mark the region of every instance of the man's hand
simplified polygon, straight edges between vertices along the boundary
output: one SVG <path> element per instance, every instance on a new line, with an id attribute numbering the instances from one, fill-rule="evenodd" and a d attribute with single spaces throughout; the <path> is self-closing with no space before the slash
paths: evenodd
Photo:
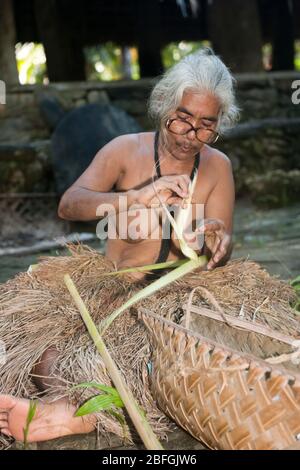
<path id="1" fill-rule="evenodd" d="M 170 205 L 179 205 L 183 204 L 185 198 L 187 198 L 189 194 L 190 177 L 187 175 L 173 175 L 171 176 L 165 176 L 161 177 L 152 183 L 136 191 L 135 197 L 136 203 L 148 207 L 160 205 L 160 200 L 164 203 Z"/>
<path id="2" fill-rule="evenodd" d="M 203 233 L 205 236 L 205 243 L 207 247 L 211 252 L 212 256 L 207 265 L 207 269 L 211 270 L 225 257 L 229 257 L 230 253 L 231 245 L 231 235 L 226 232 L 224 223 L 218 219 L 204 219 L 200 226 L 196 230 L 197 233 Z"/>

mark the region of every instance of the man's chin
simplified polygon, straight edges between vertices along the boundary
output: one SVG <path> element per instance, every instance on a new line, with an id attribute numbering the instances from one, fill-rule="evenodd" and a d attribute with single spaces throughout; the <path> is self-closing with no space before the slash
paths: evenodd
<path id="1" fill-rule="evenodd" d="M 190 159 L 195 157 L 199 151 L 196 149 L 186 149 L 183 148 L 179 149 L 178 155 L 180 158 L 181 159 L 186 159 L 184 160 Z"/>

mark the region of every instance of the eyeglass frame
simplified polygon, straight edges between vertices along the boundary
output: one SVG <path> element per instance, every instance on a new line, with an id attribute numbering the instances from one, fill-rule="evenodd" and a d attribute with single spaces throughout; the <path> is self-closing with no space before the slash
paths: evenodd
<path id="1" fill-rule="evenodd" d="M 169 118 L 166 122 L 166 129 L 175 135 L 185 135 L 189 133 L 192 129 L 195 133 L 196 139 L 200 142 L 206 144 L 212 144 L 216 143 L 220 136 L 220 134 L 212 129 L 208 129 L 202 126 L 195 128 L 192 124 L 185 120 L 184 119 L 176 118 L 171 119 Z M 190 126 L 190 130 L 182 134 L 173 132 L 174 131 L 170 130 L 170 125 L 175 121 L 180 121 L 185 123 L 189 125 Z M 213 134 L 215 135 L 215 139 L 211 142 L 205 142 L 201 140 L 197 137 L 197 131 L 201 129 L 205 129 L 208 130 Z"/>

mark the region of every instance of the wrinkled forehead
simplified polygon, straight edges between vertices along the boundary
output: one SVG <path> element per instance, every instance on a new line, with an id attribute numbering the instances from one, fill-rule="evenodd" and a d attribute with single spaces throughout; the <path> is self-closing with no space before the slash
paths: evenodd
<path id="1" fill-rule="evenodd" d="M 205 116 L 208 116 L 212 118 L 217 120 L 219 116 L 221 110 L 221 106 L 220 101 L 216 96 L 211 93 L 204 91 L 200 93 L 189 91 L 185 91 L 180 102 L 177 107 L 176 110 L 184 113 L 191 117 L 198 118 Z"/>

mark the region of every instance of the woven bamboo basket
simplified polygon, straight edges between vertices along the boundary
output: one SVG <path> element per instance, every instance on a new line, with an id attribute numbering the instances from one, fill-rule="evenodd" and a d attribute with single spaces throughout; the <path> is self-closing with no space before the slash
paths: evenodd
<path id="1" fill-rule="evenodd" d="M 160 408 L 180 426 L 211 449 L 236 450 L 279 450 L 291 448 L 299 449 L 300 431 L 300 375 L 277 365 L 273 365 L 252 355 L 240 352 L 213 341 L 188 328 L 188 318 L 182 326 L 160 316 L 145 308 L 139 308 L 139 315 L 149 331 L 153 350 L 153 357 L 151 378 L 153 393 Z M 230 326 L 241 329 L 245 328 L 270 337 L 274 339 L 288 343 L 291 338 L 285 337 L 277 332 L 260 326 L 256 327 L 243 320 L 236 319 Z M 188 315 L 194 312 L 228 324 L 228 317 L 215 310 L 194 308 L 190 305 L 188 309 Z"/>

